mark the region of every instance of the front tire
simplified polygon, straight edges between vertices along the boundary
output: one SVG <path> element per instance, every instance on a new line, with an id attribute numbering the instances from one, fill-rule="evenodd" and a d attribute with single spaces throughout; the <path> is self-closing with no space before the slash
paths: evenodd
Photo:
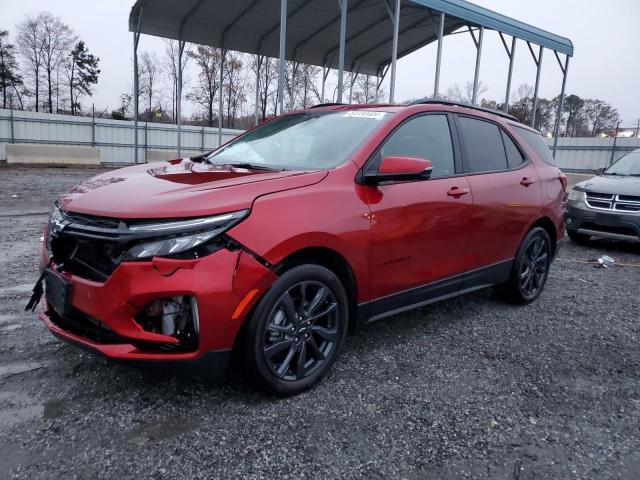
<path id="1" fill-rule="evenodd" d="M 338 356 L 347 330 L 348 318 L 348 302 L 344 287 L 337 276 L 331 271 L 319 265 L 305 264 L 286 271 L 268 290 L 258 304 L 248 324 L 244 355 L 246 368 L 258 385 L 268 392 L 284 396 L 300 393 L 318 383 L 329 371 Z"/>
<path id="2" fill-rule="evenodd" d="M 549 236 L 544 228 L 536 227 L 527 233 L 520 246 L 514 262 L 509 280 L 502 286 L 501 291 L 503 297 L 510 302 L 522 305 L 534 301 L 541 293 L 546 283 L 553 253 Z"/>

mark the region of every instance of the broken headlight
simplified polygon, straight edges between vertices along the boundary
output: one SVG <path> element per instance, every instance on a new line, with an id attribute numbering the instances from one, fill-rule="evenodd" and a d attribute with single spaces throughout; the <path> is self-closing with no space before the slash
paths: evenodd
<path id="1" fill-rule="evenodd" d="M 235 212 L 219 215 L 192 219 L 163 221 L 133 224 L 129 226 L 129 230 L 135 234 L 148 235 L 152 238 L 143 240 L 129 249 L 123 259 L 131 261 L 149 259 L 153 257 L 162 257 L 173 256 L 193 251 L 210 244 L 218 237 L 248 216 L 249 209 Z M 207 251 L 203 253 L 210 253 L 214 250 Z M 157 232 L 157 237 L 151 236 Z M 200 256 L 195 252 L 194 257 Z"/>

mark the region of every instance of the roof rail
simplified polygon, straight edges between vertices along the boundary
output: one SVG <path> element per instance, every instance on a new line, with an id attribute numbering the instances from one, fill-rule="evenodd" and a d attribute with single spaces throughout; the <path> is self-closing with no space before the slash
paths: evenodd
<path id="1" fill-rule="evenodd" d="M 497 115 L 510 120 L 520 123 L 517 118 L 509 114 L 502 111 L 496 110 L 462 102 L 453 101 L 445 99 L 436 99 L 425 97 L 425 98 L 414 101 L 408 104 L 410 105 L 429 104 L 441 104 L 445 105 L 458 106 L 481 111 Z"/>
<path id="2" fill-rule="evenodd" d="M 330 103 L 322 103 L 318 104 L 308 107 L 307 108 L 311 109 L 316 108 L 332 106 L 343 106 L 348 104 L 342 103 L 334 103 L 328 102 Z"/>

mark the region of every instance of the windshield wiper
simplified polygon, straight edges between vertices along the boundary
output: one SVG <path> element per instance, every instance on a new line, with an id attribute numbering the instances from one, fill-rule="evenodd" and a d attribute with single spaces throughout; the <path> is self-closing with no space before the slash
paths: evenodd
<path id="1" fill-rule="evenodd" d="M 237 163 L 226 163 L 222 165 L 224 166 L 238 168 L 269 171 L 282 171 L 286 169 L 266 166 L 264 165 L 254 164 L 247 162 L 239 162 Z"/>

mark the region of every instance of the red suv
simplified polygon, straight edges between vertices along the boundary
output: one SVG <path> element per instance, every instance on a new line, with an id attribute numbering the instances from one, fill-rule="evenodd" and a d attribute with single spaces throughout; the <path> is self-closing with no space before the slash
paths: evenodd
<path id="1" fill-rule="evenodd" d="M 554 165 L 541 135 L 504 114 L 445 102 L 425 101 L 410 105 L 325 105 L 282 115 L 249 131 L 211 153 L 189 159 L 133 166 L 100 175 L 63 194 L 52 209 L 42 256 L 42 276 L 30 305 L 37 304 L 42 282 L 47 292 L 40 317 L 55 335 L 110 358 L 139 361 L 193 361 L 212 371 L 224 371 L 232 349 L 238 351 L 258 383 L 273 393 L 292 394 L 318 383 L 336 360 L 348 329 L 406 310 L 492 285 L 518 303 L 530 302 L 541 294 L 558 241 L 564 236 L 563 214 L 566 179 Z"/>

